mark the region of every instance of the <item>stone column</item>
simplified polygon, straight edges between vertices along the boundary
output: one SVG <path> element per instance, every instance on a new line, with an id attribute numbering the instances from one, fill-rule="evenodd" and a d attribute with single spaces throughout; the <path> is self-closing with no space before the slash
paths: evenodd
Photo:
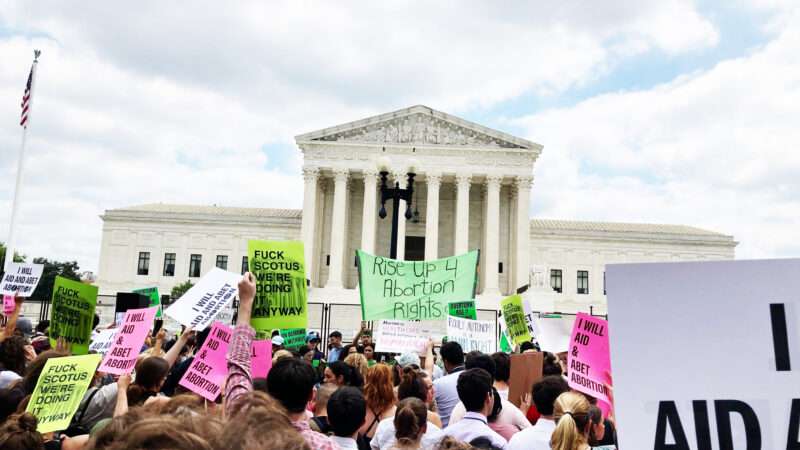
<path id="1" fill-rule="evenodd" d="M 349 170 L 340 168 L 334 170 L 334 199 L 332 215 L 330 257 L 329 276 L 325 288 L 343 288 L 343 260 L 345 245 L 345 241 L 347 236 L 346 223 L 346 216 Z"/>
<path id="2" fill-rule="evenodd" d="M 499 260 L 499 219 L 500 185 L 503 177 L 497 175 L 488 175 L 486 181 L 486 210 L 485 245 L 484 288 L 483 295 L 499 295 L 499 274 L 498 270 Z"/>
<path id="3" fill-rule="evenodd" d="M 426 173 L 427 189 L 426 217 L 425 244 L 425 260 L 438 259 L 438 238 L 439 216 L 439 196 L 441 177 L 441 173 Z"/>
<path id="4" fill-rule="evenodd" d="M 457 193 L 455 231 L 455 236 L 454 255 L 459 255 L 468 251 L 469 240 L 469 195 L 471 179 L 471 174 L 456 174 Z"/>
<path id="5" fill-rule="evenodd" d="M 315 279 L 316 262 L 316 237 L 315 228 L 317 221 L 317 182 L 319 175 L 319 169 L 315 167 L 303 167 L 304 189 L 304 193 L 301 229 L 301 238 L 303 242 L 305 263 L 306 278 L 310 280 Z"/>
<path id="6" fill-rule="evenodd" d="M 397 260 L 405 260 L 405 248 L 406 222 L 405 213 L 407 205 L 404 200 L 400 200 L 398 211 L 394 211 L 393 213 L 398 215 L 397 255 Z M 407 174 L 403 172 L 394 172 L 392 175 L 393 188 L 399 183 L 399 187 L 402 189 L 406 187 L 407 183 Z"/>
<path id="7" fill-rule="evenodd" d="M 373 169 L 366 169 L 363 171 L 364 181 L 364 197 L 362 227 L 362 236 L 361 249 L 374 255 L 375 251 L 376 215 L 377 171 Z"/>
<path id="8" fill-rule="evenodd" d="M 530 267 L 530 224 L 529 207 L 530 191 L 533 180 L 532 176 L 516 177 L 515 184 L 517 189 L 516 220 L 516 257 L 515 278 L 517 286 L 511 288 L 515 290 L 523 285 L 528 284 Z"/>

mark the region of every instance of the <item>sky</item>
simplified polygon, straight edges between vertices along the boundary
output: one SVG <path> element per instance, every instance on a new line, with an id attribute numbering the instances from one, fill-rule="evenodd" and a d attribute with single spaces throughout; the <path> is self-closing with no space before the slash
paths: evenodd
<path id="1" fill-rule="evenodd" d="M 11 211 L 22 130 L 19 126 L 20 102 L 35 47 L 42 50 L 30 125 L 18 233 L 20 250 L 28 256 L 78 261 L 83 270 L 97 270 L 104 210 L 152 202 L 286 208 L 302 208 L 301 156 L 293 141 L 296 135 L 420 103 L 542 144 L 545 148 L 535 166 L 531 205 L 534 218 L 684 224 L 730 234 L 738 241 L 737 259 L 800 256 L 797 231 L 800 220 L 800 153 L 795 147 L 800 138 L 800 12 L 798 2 L 775 0 L 690 1 L 686 0 L 523 1 L 237 2 L 235 7 L 213 1 L 67 2 L 0 1 L 0 211 Z M 11 214 L 0 214 L 0 240 L 4 242 Z"/>

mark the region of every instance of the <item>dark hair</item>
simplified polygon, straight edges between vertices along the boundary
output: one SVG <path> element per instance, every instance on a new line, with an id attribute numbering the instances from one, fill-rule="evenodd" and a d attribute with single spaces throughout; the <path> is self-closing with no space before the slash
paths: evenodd
<path id="1" fill-rule="evenodd" d="M 99 325 L 100 321 L 100 316 L 96 313 L 95 313 L 93 318 L 92 325 L 92 329 L 94 329 Z"/>
<path id="2" fill-rule="evenodd" d="M 316 380 L 316 374 L 312 366 L 305 361 L 293 358 L 280 358 L 272 367 L 267 378 L 267 387 L 268 393 L 278 400 L 290 413 L 298 413 L 303 412 L 313 390 Z"/>
<path id="3" fill-rule="evenodd" d="M 589 422 L 593 425 L 590 429 L 589 436 L 589 442 L 591 446 L 597 446 L 601 445 L 595 434 L 595 430 L 594 426 L 599 425 L 604 425 L 603 414 L 599 407 L 592 405 L 589 409 L 588 414 L 589 418 Z"/>
<path id="4" fill-rule="evenodd" d="M 465 370 L 458 378 L 457 383 L 457 390 L 458 396 L 468 412 L 480 412 L 483 408 L 485 400 L 488 394 L 492 392 L 492 379 L 490 375 L 486 370 L 479 368 Z"/>
<path id="5" fill-rule="evenodd" d="M 476 450 L 501 450 L 500 448 L 495 446 L 489 438 L 484 436 L 479 436 L 468 443 L 472 448 Z"/>
<path id="6" fill-rule="evenodd" d="M 526 341 L 520 344 L 520 352 L 523 352 L 529 350 L 535 350 L 535 347 L 533 343 L 529 341 Z"/>
<path id="7" fill-rule="evenodd" d="M 487 418 L 487 422 L 495 422 L 499 415 L 502 410 L 502 399 L 499 393 L 496 388 L 492 387 L 493 397 L 494 397 L 493 408 L 490 414 Z"/>
<path id="8" fill-rule="evenodd" d="M 471 351 L 466 356 L 465 365 L 465 369 L 481 368 L 487 371 L 494 381 L 496 369 L 494 361 L 490 356 L 479 351 Z"/>
<path id="9" fill-rule="evenodd" d="M 53 350 L 49 350 L 40 354 L 30 363 L 26 367 L 22 382 L 22 386 L 26 394 L 32 394 L 35 389 L 36 385 L 46 363 L 51 358 L 70 356 L 66 353 Z"/>
<path id="10" fill-rule="evenodd" d="M 458 366 L 464 364 L 464 354 L 462 348 L 458 342 L 452 341 L 448 341 L 447 343 L 443 344 L 440 350 L 440 354 L 443 360 L 448 363 L 452 365 Z"/>
<path id="11" fill-rule="evenodd" d="M 558 357 L 552 353 L 548 352 L 544 352 L 543 369 L 543 375 L 545 376 L 556 375 L 560 376 L 563 372 Z"/>
<path id="12" fill-rule="evenodd" d="M 510 356 L 503 352 L 497 352 L 493 354 L 492 353 L 491 357 L 495 364 L 495 379 L 498 381 L 508 382 L 510 378 Z"/>
<path id="13" fill-rule="evenodd" d="M 418 371 L 410 367 L 405 367 L 403 371 L 402 379 L 398 386 L 397 394 L 398 400 L 409 398 L 416 398 L 424 402 L 427 400 L 427 388 Z"/>
<path id="14" fill-rule="evenodd" d="M 328 419 L 335 435 L 341 437 L 350 437 L 359 429 L 364 422 L 366 414 L 366 401 L 364 395 L 356 388 L 347 386 L 338 389 L 330 397 L 327 404 Z"/>
<path id="15" fill-rule="evenodd" d="M 42 320 L 36 325 L 35 330 L 38 332 L 43 333 L 48 329 L 50 324 L 50 320 L 46 319 Z"/>
<path id="16" fill-rule="evenodd" d="M 329 334 L 329 338 L 332 337 L 336 337 L 341 339 L 342 337 L 342 336 L 341 332 L 337 331 L 334 331 Z"/>
<path id="17" fill-rule="evenodd" d="M 256 391 L 260 391 L 266 393 L 268 392 L 267 387 L 267 382 L 266 378 L 261 377 L 263 378 L 254 378 L 253 381 L 253 390 Z"/>
<path id="18" fill-rule="evenodd" d="M 356 387 L 363 387 L 364 381 L 360 372 L 352 366 L 341 361 L 335 361 L 327 366 L 336 377 L 341 376 L 343 377 L 344 385 Z"/>
<path id="19" fill-rule="evenodd" d="M 425 403 L 421 400 L 415 397 L 410 397 L 402 400 L 398 403 L 393 423 L 395 427 L 395 436 L 398 444 L 407 446 L 416 442 L 419 438 L 422 430 L 427 424 L 427 409 Z"/>
<path id="20" fill-rule="evenodd" d="M 5 370 L 11 371 L 21 376 L 24 374 L 26 363 L 25 348 L 27 341 L 24 337 L 13 335 L 0 342 L 0 367 Z"/>
<path id="21" fill-rule="evenodd" d="M 135 406 L 143 404 L 147 399 L 155 395 L 160 389 L 169 372 L 169 363 L 162 357 L 153 356 L 142 360 L 136 367 L 136 381 L 128 387 L 127 393 L 129 406 Z"/>
<path id="22" fill-rule="evenodd" d="M 307 353 L 314 350 L 307 344 L 305 344 L 301 346 L 297 350 L 300 356 L 301 357 L 302 357 Z"/>
<path id="23" fill-rule="evenodd" d="M 37 430 L 37 418 L 28 412 L 13 415 L 7 420 L 0 425 L 0 448 L 7 450 L 29 450 L 44 449 L 42 435 Z"/>
<path id="24" fill-rule="evenodd" d="M 567 382 L 560 376 L 550 375 L 552 376 L 546 376 L 534 384 L 532 388 L 532 399 L 537 410 L 540 414 L 549 416 L 553 414 L 554 402 L 561 394 L 570 390 Z"/>

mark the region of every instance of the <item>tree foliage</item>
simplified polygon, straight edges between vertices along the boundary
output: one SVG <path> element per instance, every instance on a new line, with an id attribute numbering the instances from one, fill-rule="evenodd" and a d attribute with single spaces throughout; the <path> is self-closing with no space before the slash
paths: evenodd
<path id="1" fill-rule="evenodd" d="M 179 299 L 187 291 L 194 285 L 189 279 L 186 282 L 176 285 L 172 288 L 171 293 L 171 300 L 173 301 Z"/>
<path id="2" fill-rule="evenodd" d="M 80 281 L 79 266 L 76 261 L 65 262 L 51 261 L 45 258 L 35 258 L 33 262 L 39 264 L 43 264 L 44 266 L 42 277 L 38 285 L 31 298 L 35 300 L 42 300 L 49 301 L 52 297 L 53 288 L 56 276 L 61 276 L 76 281 Z"/>

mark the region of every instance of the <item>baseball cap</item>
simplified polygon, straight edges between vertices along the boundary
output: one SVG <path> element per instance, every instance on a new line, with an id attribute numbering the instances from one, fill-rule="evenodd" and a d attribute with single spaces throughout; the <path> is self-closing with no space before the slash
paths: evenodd
<path id="1" fill-rule="evenodd" d="M 21 317 L 23 318 L 19 318 L 16 324 L 16 329 L 20 331 L 26 338 L 30 338 L 33 333 L 33 328 L 31 320 L 27 318 Z"/>
<path id="2" fill-rule="evenodd" d="M 311 331 L 306 335 L 305 342 L 320 341 L 320 337 L 319 333 L 315 331 Z"/>
<path id="3" fill-rule="evenodd" d="M 282 346 L 284 343 L 284 339 L 282 336 L 278 335 L 274 336 L 271 338 L 272 345 Z"/>
<path id="4" fill-rule="evenodd" d="M 395 361 L 400 367 L 405 368 L 405 367 L 413 364 L 419 367 L 420 365 L 420 358 L 416 353 L 412 352 L 405 352 L 398 356 Z"/>

